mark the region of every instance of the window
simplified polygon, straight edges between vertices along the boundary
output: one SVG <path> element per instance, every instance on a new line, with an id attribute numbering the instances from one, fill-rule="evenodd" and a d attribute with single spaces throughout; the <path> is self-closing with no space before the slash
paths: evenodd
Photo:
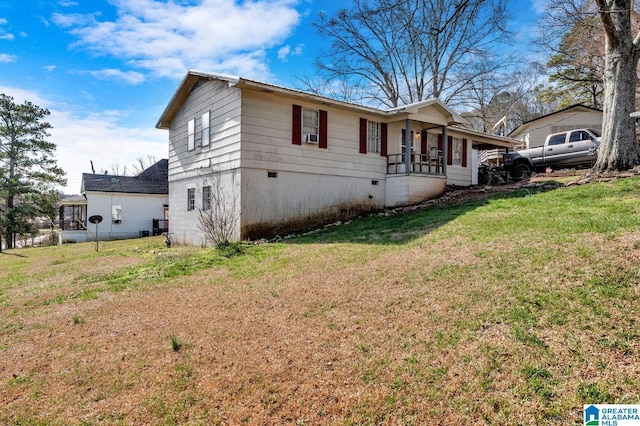
<path id="1" fill-rule="evenodd" d="M 565 143 L 566 136 L 566 132 L 561 134 L 553 136 L 549 139 L 548 146 L 550 146 L 561 145 Z"/>
<path id="2" fill-rule="evenodd" d="M 367 151 L 370 152 L 379 153 L 380 151 L 381 131 L 381 127 L 379 122 L 374 122 L 368 121 L 367 140 Z"/>
<path id="3" fill-rule="evenodd" d="M 62 205 L 59 209 L 59 223 L 60 229 L 65 230 L 80 230 L 84 229 L 86 222 L 84 218 L 85 216 L 84 211 L 86 206 L 80 205 Z"/>
<path id="4" fill-rule="evenodd" d="M 112 205 L 112 219 L 114 223 L 121 223 L 122 217 L 121 213 L 121 209 L 122 209 L 120 205 Z"/>
<path id="5" fill-rule="evenodd" d="M 187 211 L 191 211 L 195 209 L 195 189 L 190 187 L 187 191 Z"/>
<path id="6" fill-rule="evenodd" d="M 313 110 L 303 109 L 303 125 L 302 127 L 303 141 L 308 142 L 314 138 L 317 143 L 319 132 L 319 111 Z"/>
<path id="7" fill-rule="evenodd" d="M 188 125 L 187 148 L 189 151 L 195 149 L 195 119 L 192 119 L 188 121 Z"/>
<path id="8" fill-rule="evenodd" d="M 440 135 L 433 133 L 427 133 L 427 152 L 430 156 L 434 157 L 442 155 L 442 148 L 439 143 L 438 139 Z"/>
<path id="9" fill-rule="evenodd" d="M 328 112 L 324 110 L 316 110 L 304 109 L 298 105 L 292 105 L 292 144 L 301 146 L 303 142 L 310 144 L 317 144 L 318 148 L 324 149 L 328 149 Z"/>
<path id="10" fill-rule="evenodd" d="M 454 138 L 452 139 L 453 143 L 453 153 L 452 164 L 457 165 L 462 165 L 463 149 L 463 140 L 459 138 Z"/>
<path id="11" fill-rule="evenodd" d="M 211 188 L 210 186 L 206 186 L 202 188 L 202 210 L 206 211 L 211 209 Z"/>
<path id="12" fill-rule="evenodd" d="M 209 110 L 202 115 L 201 132 L 201 146 L 208 146 L 210 141 L 210 133 L 209 129 L 210 123 L 210 115 Z"/>
<path id="13" fill-rule="evenodd" d="M 575 131 L 571 133 L 569 142 L 572 142 L 587 141 L 591 140 L 591 135 L 585 131 Z"/>

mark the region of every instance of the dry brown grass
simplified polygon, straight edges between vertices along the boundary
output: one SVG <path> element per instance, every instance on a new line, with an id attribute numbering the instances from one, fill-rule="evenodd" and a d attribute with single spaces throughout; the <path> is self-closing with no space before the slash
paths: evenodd
<path id="1" fill-rule="evenodd" d="M 586 303 L 580 289 L 603 269 L 633 271 L 640 265 L 639 233 L 635 230 L 614 238 L 595 234 L 578 235 L 570 246 L 551 246 L 542 240 L 530 242 L 532 252 L 554 250 L 563 258 L 552 258 L 534 277 L 517 276 L 535 265 L 521 251 L 521 241 L 501 241 L 499 251 L 487 254 L 486 243 L 461 234 L 449 239 L 426 233 L 407 245 L 383 247 L 352 244 L 289 244 L 279 246 L 275 259 L 255 261 L 253 274 L 241 273 L 230 264 L 132 290 L 99 293 L 95 299 L 55 298 L 81 292 L 88 274 L 104 273 L 143 263 L 145 256 L 156 256 L 161 244 L 140 250 L 141 255 L 93 257 L 58 264 L 33 264 L 26 270 L 36 278 L 6 289 L 1 307 L 0 420 L 25 424 L 395 424 L 578 424 L 587 394 L 599 391 L 621 403 L 638 403 L 638 294 L 627 288 L 602 315 Z M 183 343 L 179 351 L 171 349 L 171 335 Z M 522 271 L 515 269 L 514 262 L 523 264 Z"/>

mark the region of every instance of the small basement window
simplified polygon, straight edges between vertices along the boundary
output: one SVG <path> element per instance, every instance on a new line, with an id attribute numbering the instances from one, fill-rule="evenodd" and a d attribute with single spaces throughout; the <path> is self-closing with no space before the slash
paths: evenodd
<path id="1" fill-rule="evenodd" d="M 278 177 L 278 173 L 274 171 L 268 171 L 268 178 L 276 178 Z"/>

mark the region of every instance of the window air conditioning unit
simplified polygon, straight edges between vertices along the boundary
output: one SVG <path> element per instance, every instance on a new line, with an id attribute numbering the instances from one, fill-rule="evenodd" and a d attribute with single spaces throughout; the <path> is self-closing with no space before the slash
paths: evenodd
<path id="1" fill-rule="evenodd" d="M 305 135 L 304 139 L 305 143 L 313 144 L 317 144 L 319 143 L 317 134 L 305 134 Z"/>

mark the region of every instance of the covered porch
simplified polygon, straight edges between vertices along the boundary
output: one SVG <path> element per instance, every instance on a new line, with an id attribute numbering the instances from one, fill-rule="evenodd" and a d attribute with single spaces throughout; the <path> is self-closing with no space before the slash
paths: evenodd
<path id="1" fill-rule="evenodd" d="M 396 120 L 388 123 L 388 151 L 393 154 L 386 154 L 386 204 L 391 207 L 406 204 L 413 204 L 436 197 L 445 191 L 446 185 L 469 186 L 477 184 L 481 150 L 512 148 L 520 142 L 510 138 L 466 129 L 461 126 L 463 119 L 440 103 L 426 101 L 416 105 L 394 110 Z"/>

